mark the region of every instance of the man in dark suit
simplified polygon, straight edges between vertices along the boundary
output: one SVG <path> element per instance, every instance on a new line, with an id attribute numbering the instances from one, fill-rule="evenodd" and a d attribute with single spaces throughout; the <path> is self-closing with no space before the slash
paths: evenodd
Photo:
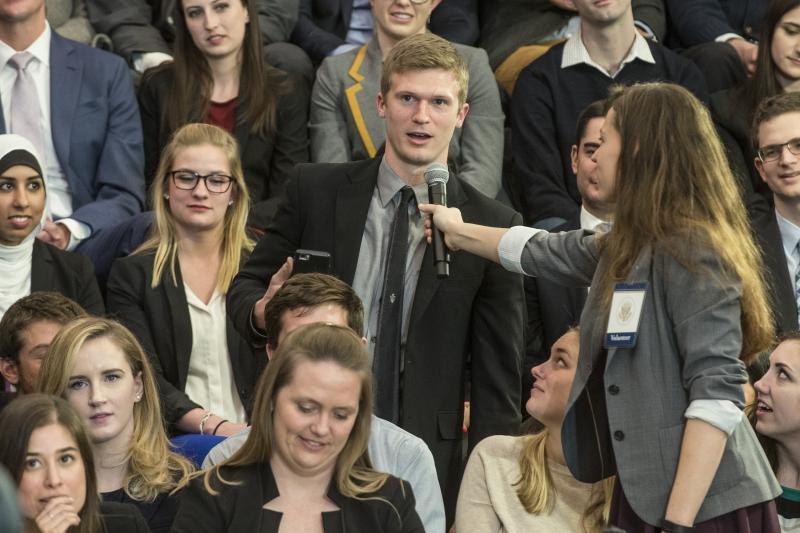
<path id="1" fill-rule="evenodd" d="M 800 93 L 787 92 L 767 99 L 757 109 L 754 119 L 754 137 L 757 143 L 758 151 L 754 163 L 761 177 L 773 193 L 774 209 L 765 210 L 752 214 L 752 224 L 763 253 L 775 322 L 779 333 L 798 329 L 798 304 L 800 300 L 800 140 Z"/>
<path id="2" fill-rule="evenodd" d="M 463 461 L 461 439 L 467 387 L 471 404 L 469 445 L 489 435 L 515 432 L 519 419 L 523 308 L 522 279 L 487 261 L 468 254 L 452 253 L 450 278 L 438 279 L 432 263 L 432 249 L 424 241 L 424 219 L 415 206 L 428 201 L 423 172 L 433 163 L 446 163 L 449 140 L 467 115 L 466 93 L 467 79 L 465 62 L 451 44 L 431 34 L 411 36 L 395 46 L 386 58 L 377 106 L 387 128 L 384 156 L 354 163 L 301 165 L 289 181 L 286 194 L 270 226 L 229 290 L 227 304 L 235 326 L 253 342 L 263 341 L 265 290 L 271 277 L 297 248 L 330 252 L 332 273 L 353 286 L 365 305 L 366 335 L 375 360 L 377 396 L 396 403 L 398 411 L 378 400 L 377 413 L 425 440 L 434 456 L 448 514 L 452 518 Z M 467 219 L 503 228 L 520 221 L 520 216 L 452 175 L 447 184 L 448 203 L 459 206 Z M 403 269 L 397 289 L 381 295 L 395 277 L 397 267 Z M 406 245 L 406 252 L 387 257 L 398 243 Z M 405 228 L 407 239 L 392 239 L 390 234 Z M 387 338 L 386 329 L 396 329 L 396 343 Z M 387 313 L 397 313 L 395 323 L 384 320 Z"/>
<path id="3" fill-rule="evenodd" d="M 552 346 L 569 328 L 578 325 L 588 291 L 582 287 L 567 287 L 539 277 L 525 277 L 524 281 L 528 314 L 528 334 L 526 338 L 526 353 L 522 379 L 522 390 L 529 390 L 532 385 L 531 368 L 543 362 L 548 358 Z M 614 184 L 596 172 L 596 164 L 592 156 L 600 144 L 600 133 L 604 120 L 604 101 L 598 101 L 589 105 L 579 116 L 576 131 L 576 143 L 572 147 L 571 154 L 572 168 L 582 200 L 580 211 L 558 227 L 554 228 L 553 232 L 569 231 L 579 229 L 605 231 L 613 216 L 612 190 Z"/>
<path id="4" fill-rule="evenodd" d="M 48 192 L 48 207 L 52 220 L 47 221 L 39 238 L 62 249 L 75 249 L 92 256 L 92 239 L 100 230 L 139 212 L 144 202 L 143 157 L 141 126 L 131 80 L 124 62 L 111 54 L 60 37 L 46 24 L 44 0 L 0 0 L 0 96 L 2 100 L 0 132 L 20 133 L 30 139 L 46 163 L 45 180 Z"/>
<path id="5" fill-rule="evenodd" d="M 670 31 L 667 43 L 669 47 L 683 49 L 683 54 L 696 62 L 706 76 L 710 94 L 736 85 L 755 72 L 758 47 L 759 31 L 768 3 L 762 0 L 665 0 L 668 10 Z"/>

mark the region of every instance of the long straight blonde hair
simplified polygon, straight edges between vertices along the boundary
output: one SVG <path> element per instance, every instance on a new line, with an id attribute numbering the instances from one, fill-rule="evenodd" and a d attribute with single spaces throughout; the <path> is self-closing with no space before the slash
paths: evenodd
<path id="1" fill-rule="evenodd" d="M 233 183 L 232 205 L 226 210 L 221 248 L 222 260 L 216 287 L 218 292 L 225 295 L 239 269 L 242 253 L 252 251 L 255 244 L 246 234 L 246 225 L 250 204 L 250 200 L 240 160 L 238 144 L 230 134 L 216 126 L 199 123 L 191 123 L 180 128 L 172 136 L 162 153 L 151 191 L 151 204 L 155 213 L 155 222 L 148 240 L 135 250 L 134 254 L 155 251 L 151 288 L 155 288 L 161 283 L 167 266 L 172 277 L 172 281 L 177 287 L 176 265 L 179 246 L 177 238 L 174 219 L 164 195 L 168 188 L 169 173 L 172 169 L 177 153 L 184 148 L 201 145 L 209 145 L 222 149 L 228 162 Z"/>
<path id="2" fill-rule="evenodd" d="M 154 373 L 143 350 L 133 334 L 119 322 L 97 317 L 87 317 L 74 320 L 62 328 L 51 343 L 39 374 L 38 391 L 66 398 L 67 387 L 78 353 L 87 341 L 107 337 L 123 352 L 134 376 L 140 374 L 143 388 L 142 398 L 133 406 L 133 431 L 125 461 L 127 465 L 123 488 L 132 499 L 139 501 L 153 501 L 161 493 L 171 491 L 187 481 L 194 468 L 188 460 L 170 450 L 162 416 Z"/>

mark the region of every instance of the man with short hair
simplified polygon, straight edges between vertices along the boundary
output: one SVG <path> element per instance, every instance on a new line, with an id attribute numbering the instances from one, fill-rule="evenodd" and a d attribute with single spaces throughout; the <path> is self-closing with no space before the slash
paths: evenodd
<path id="1" fill-rule="evenodd" d="M 574 129 L 579 114 L 590 102 L 605 98 L 611 85 L 653 81 L 673 82 L 685 86 L 704 102 L 708 99 L 702 75 L 696 66 L 688 60 L 641 36 L 636 30 L 630 0 L 609 0 L 602 2 L 587 0 L 572 0 L 580 17 L 579 30 L 564 43 L 555 46 L 541 57 L 522 70 L 515 86 L 511 108 L 512 146 L 515 180 L 520 190 L 526 224 L 551 230 L 579 212 L 580 196 L 571 166 L 570 150 L 574 140 Z"/>
<path id="2" fill-rule="evenodd" d="M 19 133 L 33 143 L 46 168 L 42 168 L 47 188 L 48 217 L 38 238 L 62 249 L 76 249 L 93 257 L 92 241 L 99 231 L 139 212 L 144 204 L 144 159 L 141 123 L 131 80 L 125 62 L 112 54 L 68 40 L 53 32 L 45 19 L 45 0 L 0 0 L 0 97 L 1 101 L 0 133 Z"/>
<path id="3" fill-rule="evenodd" d="M 764 100 L 755 111 L 752 136 L 759 148 L 754 163 L 758 172 L 773 193 L 774 209 L 754 218 L 753 227 L 762 249 L 766 268 L 773 312 L 779 333 L 798 329 L 798 310 L 800 306 L 800 93 L 788 92 Z"/>
<path id="4" fill-rule="evenodd" d="M 375 28 L 371 39 L 347 52 L 324 60 L 319 69 L 311 97 L 309 127 L 312 162 L 331 163 L 362 160 L 376 156 L 385 140 L 384 125 L 375 107 L 375 98 L 380 92 L 382 63 L 394 46 L 406 37 L 427 33 L 426 21 L 440 6 L 441 0 L 424 0 L 420 2 L 397 2 L 393 0 L 371 0 L 370 5 Z M 460 178 L 491 198 L 495 198 L 500 190 L 503 147 L 503 115 L 498 88 L 485 52 L 478 48 L 456 44 L 455 48 L 468 64 L 469 78 L 468 91 L 469 115 L 452 137 L 448 154 L 448 164 L 457 171 Z"/>
<path id="5" fill-rule="evenodd" d="M 268 280 L 297 249 L 324 251 L 331 255 L 331 273 L 352 285 L 364 304 L 369 348 L 373 354 L 377 396 L 376 413 L 424 439 L 433 453 L 448 512 L 452 517 L 462 468 L 462 426 L 467 387 L 471 394 L 470 447 L 488 435 L 514 433 L 520 421 L 520 370 L 523 339 L 523 295 L 521 278 L 486 260 L 461 252 L 452 252 L 449 279 L 437 278 L 432 249 L 424 239 L 424 218 L 416 205 L 429 202 L 424 173 L 433 164 L 445 165 L 451 136 L 467 115 L 467 67 L 453 45 L 432 34 L 410 36 L 395 45 L 383 64 L 381 91 L 377 98 L 378 114 L 385 119 L 386 153 L 369 160 L 349 163 L 298 165 L 274 218 L 228 292 L 227 307 L 235 326 L 246 339 L 263 342 L 265 293 Z M 519 215 L 460 180 L 458 175 L 450 175 L 446 186 L 448 205 L 459 206 L 466 220 L 504 228 L 520 222 Z"/>
<path id="6" fill-rule="evenodd" d="M 86 316 L 86 312 L 75 302 L 59 293 L 51 292 L 35 292 L 16 301 L 6 312 L 0 321 L 0 372 L 5 380 L 14 385 L 19 395 L 35 392 L 39 370 L 51 341 L 64 325 L 76 318 Z"/>
<path id="7" fill-rule="evenodd" d="M 344 282 L 330 275 L 313 273 L 296 275 L 284 282 L 278 273 L 271 279 L 271 287 L 276 288 L 265 309 L 267 352 L 271 359 L 281 340 L 292 331 L 305 325 L 319 322 L 348 327 L 360 336 L 363 335 L 363 306 L 355 291 Z M 370 458 L 376 470 L 387 472 L 410 483 L 415 495 L 417 512 L 427 531 L 443 532 L 445 528 L 444 508 L 431 452 L 422 440 L 391 423 L 373 415 L 368 446 Z M 210 451 L 203 463 L 204 468 L 210 467 L 233 455 L 243 444 L 250 432 L 249 428 L 225 440 Z"/>

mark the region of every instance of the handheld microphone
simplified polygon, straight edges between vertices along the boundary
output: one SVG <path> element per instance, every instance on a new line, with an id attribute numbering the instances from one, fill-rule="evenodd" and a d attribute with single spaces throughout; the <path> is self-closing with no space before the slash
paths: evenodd
<path id="1" fill-rule="evenodd" d="M 425 180 L 428 185 L 429 203 L 438 205 L 447 206 L 447 200 L 446 185 L 449 179 L 449 173 L 448 169 L 445 165 L 438 163 L 434 163 L 428 167 L 424 173 Z M 449 270 L 450 254 L 445 244 L 443 234 L 432 225 L 433 258 L 438 278 L 445 278 L 449 277 Z"/>

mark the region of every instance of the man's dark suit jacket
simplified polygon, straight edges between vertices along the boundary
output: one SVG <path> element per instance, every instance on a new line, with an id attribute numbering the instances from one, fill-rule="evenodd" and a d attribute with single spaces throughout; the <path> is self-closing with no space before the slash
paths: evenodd
<path id="1" fill-rule="evenodd" d="M 50 89 L 51 133 L 57 157 L 70 188 L 73 212 L 70 218 L 86 224 L 95 232 L 141 211 L 144 202 L 143 157 L 141 124 L 129 72 L 124 62 L 114 55 L 64 38 L 52 31 L 50 50 Z M 0 133 L 5 133 L 5 122 L 0 109 Z M 84 247 L 91 239 L 81 242 L 80 252 L 91 253 Z"/>
<path id="2" fill-rule="evenodd" d="M 59 293 L 75 301 L 89 314 L 100 316 L 104 315 L 104 305 L 91 262 L 85 255 L 61 250 L 36 238 L 33 247 L 31 281 L 31 292 L 50 291 Z"/>
<path id="3" fill-rule="evenodd" d="M 276 102 L 276 131 L 270 136 L 255 135 L 250 130 L 250 124 L 239 121 L 243 106 L 236 106 L 236 124 L 233 132 L 239 146 L 242 165 L 251 202 L 257 206 L 251 209 L 249 224 L 262 229 L 274 212 L 277 198 L 281 194 L 286 180 L 297 163 L 308 161 L 308 95 L 305 90 L 292 86 L 292 78 L 285 77 L 286 86 Z M 174 79 L 174 65 L 169 63 L 150 70 L 142 79 L 138 95 L 140 107 L 142 128 L 145 136 L 145 180 L 149 188 L 156 171 L 161 153 L 173 132 L 163 126 L 162 121 L 168 102 L 168 95 Z M 202 116 L 193 116 L 194 121 L 203 122 Z M 275 72 L 278 77 L 283 73 Z"/>
<path id="4" fill-rule="evenodd" d="M 798 319 L 797 306 L 794 297 L 795 292 L 794 275 L 789 272 L 781 236 L 774 209 L 765 207 L 752 214 L 752 224 L 757 244 L 761 247 L 764 264 L 764 275 L 766 279 L 769 291 L 770 302 L 774 317 L 775 326 L 779 334 L 798 329 Z"/>
<path id="5" fill-rule="evenodd" d="M 670 22 L 670 34 L 669 43 L 670 47 L 685 48 L 708 42 L 712 42 L 718 37 L 727 33 L 735 33 L 743 37 L 757 39 L 759 35 L 760 25 L 765 14 L 768 2 L 761 0 L 665 0 Z"/>
<path id="6" fill-rule="evenodd" d="M 279 531 L 282 513 L 263 509 L 263 505 L 280 496 L 277 484 L 269 462 L 233 467 L 221 467 L 220 476 L 231 483 L 224 484 L 218 480 L 216 473 L 211 473 L 210 486 L 219 493 L 213 497 L 206 489 L 202 477 L 193 479 L 181 494 L 181 504 L 172 529 L 173 533 L 195 533 L 242 532 L 275 533 Z M 327 491 L 327 496 L 341 511 L 322 513 L 323 532 L 331 533 L 426 533 L 414 507 L 415 499 L 411 488 L 407 482 L 391 476 L 381 488 L 361 499 L 346 497 L 338 490 L 334 479 Z"/>
<path id="7" fill-rule="evenodd" d="M 583 307 L 586 300 L 587 293 L 586 288 L 566 287 L 540 277 L 525 277 L 526 302 L 528 311 L 528 336 L 524 369 L 523 384 L 531 383 L 530 369 L 548 359 L 551 346 L 570 328 L 578 324 Z M 580 211 L 564 223 L 551 230 L 552 233 L 580 229 Z"/>
<path id="8" fill-rule="evenodd" d="M 427 246 L 413 302 L 405 351 L 401 406 L 401 427 L 424 439 L 432 451 L 445 498 L 455 499 L 462 468 L 461 442 L 467 368 L 470 372 L 471 419 L 469 429 L 470 447 L 488 435 L 514 433 L 520 421 L 520 370 L 523 339 L 523 291 L 521 278 L 496 264 L 465 252 L 452 252 L 450 278 L 437 279 L 432 262 L 432 248 Z M 332 273 L 352 285 L 369 206 L 377 180 L 380 157 L 369 160 L 337 164 L 299 165 L 287 186 L 287 195 L 250 258 L 235 279 L 228 294 L 228 311 L 239 331 L 254 342 L 258 340 L 251 328 L 251 312 L 255 303 L 263 294 L 271 277 L 297 248 L 330 252 L 332 259 Z M 451 176 L 447 186 L 448 203 L 461 209 L 465 221 L 504 228 L 521 222 L 519 215 Z"/>
<path id="9" fill-rule="evenodd" d="M 148 355 L 157 377 L 164 419 L 171 425 L 192 409 L 201 407 L 190 400 L 183 391 L 186 384 L 192 345 L 192 330 L 188 306 L 179 264 L 175 268 L 176 280 L 166 271 L 161 282 L 155 289 L 151 288 L 154 254 L 150 252 L 130 256 L 117 260 L 112 268 L 108 281 L 107 296 L 109 315 L 114 316 L 134 333 Z M 257 380 L 266 363 L 266 353 L 262 350 L 254 350 L 234 329 L 231 321 L 227 319 L 227 342 L 234 379 L 239 397 L 249 416 Z"/>

